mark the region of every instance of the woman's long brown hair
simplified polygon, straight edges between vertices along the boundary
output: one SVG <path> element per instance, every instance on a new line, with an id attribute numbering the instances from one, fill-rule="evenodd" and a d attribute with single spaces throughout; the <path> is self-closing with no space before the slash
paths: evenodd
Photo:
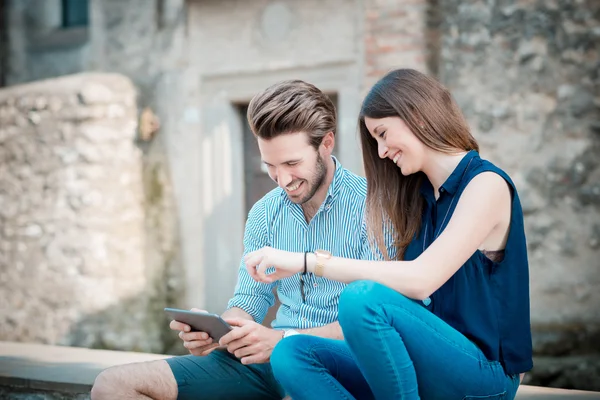
<path id="1" fill-rule="evenodd" d="M 478 144 L 471 134 L 465 118 L 448 90 L 433 78 L 412 69 L 398 69 L 387 74 L 372 87 L 362 104 L 359 120 L 364 166 L 368 186 L 366 210 L 367 225 L 371 239 L 386 259 L 390 259 L 384 240 L 384 229 L 391 229 L 396 250 L 395 260 L 403 260 L 406 248 L 420 230 L 424 203 L 420 190 L 422 180 L 428 178 L 421 172 L 407 176 L 403 176 L 400 169 L 389 160 L 379 158 L 376 140 L 371 136 L 364 122 L 365 117 L 374 118 L 399 117 L 424 145 L 436 151 L 450 154 L 470 150 L 479 150 Z"/>

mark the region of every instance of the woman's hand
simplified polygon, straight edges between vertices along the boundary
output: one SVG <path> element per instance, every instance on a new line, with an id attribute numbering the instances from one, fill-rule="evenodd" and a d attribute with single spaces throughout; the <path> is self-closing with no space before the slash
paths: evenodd
<path id="1" fill-rule="evenodd" d="M 271 283 L 277 280 L 291 276 L 304 270 L 304 253 L 294 253 L 271 248 L 272 247 L 264 247 L 256 251 L 247 254 L 244 258 L 246 268 L 253 279 L 260 282 L 267 283 Z M 270 267 L 274 267 L 276 272 L 266 274 L 266 269 Z"/>

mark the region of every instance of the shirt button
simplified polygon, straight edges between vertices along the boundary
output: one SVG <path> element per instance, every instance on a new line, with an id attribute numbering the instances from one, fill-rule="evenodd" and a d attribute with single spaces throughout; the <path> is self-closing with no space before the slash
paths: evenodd
<path id="1" fill-rule="evenodd" d="M 307 318 L 306 317 L 302 317 L 302 321 L 306 322 L 307 320 Z"/>
<path id="2" fill-rule="evenodd" d="M 316 288 L 318 287 L 318 284 L 317 283 L 313 283 L 313 287 Z"/>
<path id="3" fill-rule="evenodd" d="M 324 208 L 327 210 L 329 210 L 331 207 L 331 205 L 328 205 Z"/>
<path id="4" fill-rule="evenodd" d="M 429 297 L 423 300 L 422 299 L 422 303 L 426 306 L 429 306 L 431 304 L 431 300 Z"/>

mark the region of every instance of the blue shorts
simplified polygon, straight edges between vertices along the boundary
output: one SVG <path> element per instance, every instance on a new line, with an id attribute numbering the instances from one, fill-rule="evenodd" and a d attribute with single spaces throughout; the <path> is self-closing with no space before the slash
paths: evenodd
<path id="1" fill-rule="evenodd" d="M 178 385 L 178 399 L 226 400 L 243 399 L 252 400 L 267 399 L 280 400 L 285 397 L 284 390 L 278 383 L 273 375 L 270 363 L 261 364 L 243 365 L 236 357 L 225 350 L 218 349 L 203 357 L 190 355 L 173 357 L 166 359 L 174 375 Z"/>

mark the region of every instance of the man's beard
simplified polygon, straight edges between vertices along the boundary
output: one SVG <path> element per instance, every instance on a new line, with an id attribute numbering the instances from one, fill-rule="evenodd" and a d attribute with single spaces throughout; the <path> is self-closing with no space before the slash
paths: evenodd
<path id="1" fill-rule="evenodd" d="M 298 201 L 293 201 L 294 203 L 302 205 L 311 200 L 315 194 L 322 186 L 324 184 L 327 172 L 327 168 L 325 162 L 318 153 L 315 167 L 315 171 L 312 176 L 310 180 L 304 180 L 307 184 L 309 192 L 303 198 Z"/>

